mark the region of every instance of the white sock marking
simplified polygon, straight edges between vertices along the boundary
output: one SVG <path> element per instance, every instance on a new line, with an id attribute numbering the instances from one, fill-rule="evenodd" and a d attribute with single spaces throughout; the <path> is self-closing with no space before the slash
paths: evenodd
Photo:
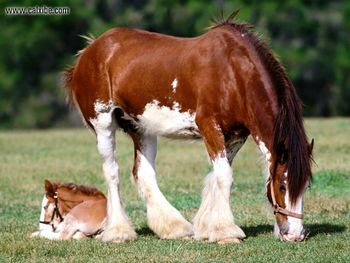
<path id="1" fill-rule="evenodd" d="M 116 107 L 112 102 L 105 104 L 98 101 L 95 104 L 96 118 L 89 120 L 94 127 L 97 137 L 97 147 L 103 161 L 103 170 L 108 189 L 107 214 L 107 228 L 119 227 L 119 231 L 126 231 L 133 235 L 131 225 L 123 207 L 122 204 L 119 193 L 119 166 L 115 159 L 115 135 L 116 125 L 113 119 L 112 113 Z"/>
<path id="2" fill-rule="evenodd" d="M 192 234 L 192 227 L 183 217 L 179 211 L 177 210 L 169 203 L 160 190 L 157 183 L 155 168 L 155 162 L 157 143 L 157 138 L 154 136 L 144 136 L 141 141 L 141 146 L 142 152 L 138 152 L 140 159 L 137 174 L 137 182 L 139 191 L 142 197 L 145 198 L 147 206 L 147 213 L 148 223 L 151 229 L 157 233 L 162 238 L 175 238 L 190 235 Z"/>

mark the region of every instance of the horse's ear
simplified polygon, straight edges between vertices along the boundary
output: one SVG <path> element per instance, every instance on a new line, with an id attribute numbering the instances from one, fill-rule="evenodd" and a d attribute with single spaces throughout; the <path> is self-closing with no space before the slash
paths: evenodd
<path id="1" fill-rule="evenodd" d="M 45 191 L 47 196 L 52 197 L 54 196 L 54 189 L 53 185 L 49 180 L 45 180 Z"/>
<path id="2" fill-rule="evenodd" d="M 312 153 L 314 145 L 314 139 L 312 139 L 311 144 L 310 142 L 308 149 L 309 147 L 309 154 L 312 155 Z"/>

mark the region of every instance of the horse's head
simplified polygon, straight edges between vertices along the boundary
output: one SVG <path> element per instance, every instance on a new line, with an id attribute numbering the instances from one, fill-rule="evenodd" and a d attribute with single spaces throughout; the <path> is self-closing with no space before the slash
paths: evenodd
<path id="1" fill-rule="evenodd" d="M 290 159 L 289 156 L 285 155 L 277 161 L 275 159 L 275 164 L 271 166 L 270 176 L 267 181 L 266 188 L 267 186 L 267 196 L 272 206 L 276 221 L 275 226 L 275 233 L 281 240 L 290 241 L 302 241 L 306 237 L 304 228 L 302 223 L 303 215 L 303 196 L 311 178 L 311 171 L 297 168 L 295 166 L 294 160 Z M 313 140 L 308 146 L 308 157 L 311 158 L 313 146 Z M 306 173 L 302 176 L 295 176 L 296 171 Z M 299 179 L 293 178 L 292 176 L 296 177 Z M 300 180 L 301 177 L 304 180 Z"/>
<path id="2" fill-rule="evenodd" d="M 50 181 L 46 180 L 44 185 L 45 189 L 45 194 L 43 198 L 42 203 L 40 219 L 40 230 L 49 229 L 47 228 L 55 230 L 58 224 L 63 221 L 63 216 L 66 212 L 62 205 L 59 201 L 57 184 L 51 183 Z"/>

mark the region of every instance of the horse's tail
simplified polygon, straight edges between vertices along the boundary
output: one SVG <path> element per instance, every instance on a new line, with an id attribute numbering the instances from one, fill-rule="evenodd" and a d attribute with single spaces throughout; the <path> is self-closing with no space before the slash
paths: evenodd
<path id="1" fill-rule="evenodd" d="M 67 103 L 70 105 L 72 105 L 74 100 L 73 95 L 72 89 L 72 85 L 73 75 L 75 67 L 73 66 L 67 66 L 69 67 L 65 68 L 62 74 L 63 83 L 63 87 L 67 90 Z"/>
<path id="2" fill-rule="evenodd" d="M 312 176 L 311 171 L 311 155 L 304 127 L 302 115 L 302 104 L 291 81 L 288 77 L 284 77 L 285 87 L 279 97 L 280 101 L 280 108 L 274 128 L 274 134 L 273 147 L 276 156 L 273 174 L 275 174 L 278 163 L 285 163 L 288 172 L 287 179 L 287 186 L 291 203 L 294 204 L 299 196 L 303 193 L 306 185 L 310 180 Z"/>
<path id="3" fill-rule="evenodd" d="M 72 87 L 73 76 L 75 68 L 75 66 L 69 66 L 64 69 L 62 76 L 63 81 L 63 86 L 67 91 L 67 101 L 69 105 L 75 104 L 75 100 Z M 86 47 L 78 51 L 76 55 L 79 60 L 80 55 L 82 55 L 91 44 L 93 44 L 96 39 L 96 37 L 90 33 L 87 35 L 80 35 L 80 37 L 86 40 Z"/>

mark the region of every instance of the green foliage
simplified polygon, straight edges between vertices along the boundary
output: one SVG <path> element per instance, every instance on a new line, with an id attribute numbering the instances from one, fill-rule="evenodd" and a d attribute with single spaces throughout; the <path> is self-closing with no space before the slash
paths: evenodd
<path id="1" fill-rule="evenodd" d="M 74 62 L 74 54 L 84 46 L 84 42 L 78 35 L 90 33 L 98 35 L 113 27 L 119 26 L 136 27 L 168 34 L 187 37 L 199 35 L 210 25 L 210 19 L 220 15 L 221 9 L 225 10 L 226 15 L 234 9 L 241 9 L 238 19 L 255 25 L 258 32 L 269 38 L 273 48 L 285 65 L 305 105 L 305 115 L 329 116 L 334 115 L 350 115 L 350 109 L 350 29 L 350 2 L 337 0 L 332 1 L 320 0 L 288 0 L 284 1 L 258 0 L 213 1 L 205 0 L 181 0 L 175 1 L 159 0 L 104 1 L 100 0 L 82 1 L 57 0 L 53 1 L 37 0 L 16 1 L 0 1 L 1 14 L 0 19 L 0 128 L 19 127 L 48 127 L 64 123 L 69 113 L 65 104 L 64 93 L 59 87 L 60 83 L 59 73 L 66 65 Z M 3 13 L 6 6 L 42 6 L 70 6 L 71 15 L 53 16 L 8 16 Z"/>
<path id="2" fill-rule="evenodd" d="M 323 193 L 336 196 L 336 195 L 340 196 L 346 194 L 350 195 L 350 173 L 345 172 L 331 171 L 320 171 L 322 172 L 318 172 L 313 175 L 313 180 L 311 186 L 312 192 L 319 193 Z"/>

